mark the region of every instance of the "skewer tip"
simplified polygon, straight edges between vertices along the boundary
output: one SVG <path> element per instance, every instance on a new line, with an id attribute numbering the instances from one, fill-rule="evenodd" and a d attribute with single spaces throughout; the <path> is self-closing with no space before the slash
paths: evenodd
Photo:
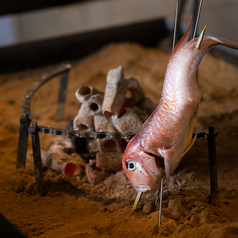
<path id="1" fill-rule="evenodd" d="M 131 215 L 133 215 L 137 207 L 141 197 L 142 193 L 143 192 L 138 192 L 134 203 L 131 211 Z"/>
<path id="2" fill-rule="evenodd" d="M 197 42 L 195 46 L 195 50 L 196 48 L 198 50 L 203 39 L 207 25 L 205 25 L 199 37 L 198 38 Z"/>

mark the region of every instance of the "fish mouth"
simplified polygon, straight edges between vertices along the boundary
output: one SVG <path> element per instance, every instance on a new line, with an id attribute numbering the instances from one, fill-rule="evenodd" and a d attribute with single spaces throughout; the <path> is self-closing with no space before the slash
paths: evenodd
<path id="1" fill-rule="evenodd" d="M 147 185 L 138 185 L 138 187 L 136 189 L 137 192 L 145 192 L 152 189 L 151 188 L 151 187 Z"/>

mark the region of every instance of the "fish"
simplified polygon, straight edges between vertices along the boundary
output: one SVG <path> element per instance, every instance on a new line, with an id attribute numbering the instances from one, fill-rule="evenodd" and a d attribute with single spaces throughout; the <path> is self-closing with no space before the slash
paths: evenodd
<path id="1" fill-rule="evenodd" d="M 189 27 L 172 52 L 166 70 L 163 85 L 161 97 L 158 104 L 153 112 L 143 125 L 135 136 L 129 141 L 124 152 L 122 160 L 122 167 L 128 178 L 137 192 L 152 192 L 159 190 L 164 169 L 166 177 L 168 191 L 169 176 L 177 167 L 183 157 L 192 146 L 196 139 L 196 134 L 193 138 L 193 133 L 199 105 L 201 98 L 201 94 L 198 83 L 198 67 L 203 57 L 207 51 L 215 46 L 220 45 L 235 49 L 238 49 L 238 44 L 213 37 L 204 35 L 206 27 L 205 26 L 199 37 L 188 41 L 190 30 L 190 23 Z"/>

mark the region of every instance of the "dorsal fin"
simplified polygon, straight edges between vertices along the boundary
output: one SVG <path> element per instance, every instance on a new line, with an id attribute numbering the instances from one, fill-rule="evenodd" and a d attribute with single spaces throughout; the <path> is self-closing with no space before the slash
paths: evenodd
<path id="1" fill-rule="evenodd" d="M 176 45 L 174 49 L 171 54 L 172 57 L 182 45 L 183 46 L 188 40 L 190 34 L 191 22 L 192 18 L 191 16 L 188 28 L 184 35 L 182 37 Z"/>

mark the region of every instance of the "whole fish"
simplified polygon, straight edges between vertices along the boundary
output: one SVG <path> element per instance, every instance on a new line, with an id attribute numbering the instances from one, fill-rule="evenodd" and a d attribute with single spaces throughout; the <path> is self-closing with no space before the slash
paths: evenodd
<path id="1" fill-rule="evenodd" d="M 155 110 L 141 128 L 139 132 L 131 139 L 126 148 L 122 160 L 122 165 L 124 171 L 134 187 L 138 192 L 155 191 L 159 189 L 162 176 L 162 169 L 164 166 L 168 185 L 169 175 L 177 168 L 182 158 L 194 143 L 196 136 L 192 138 L 199 103 L 201 98 L 201 94 L 198 85 L 197 72 L 200 61 L 206 52 L 211 48 L 217 45 L 222 45 L 231 48 L 238 49 L 238 44 L 215 38 L 215 37 L 204 36 L 205 27 L 199 38 L 188 41 L 190 26 L 178 44 L 177 44 L 170 57 L 167 67 L 164 80 L 161 98 Z"/>

